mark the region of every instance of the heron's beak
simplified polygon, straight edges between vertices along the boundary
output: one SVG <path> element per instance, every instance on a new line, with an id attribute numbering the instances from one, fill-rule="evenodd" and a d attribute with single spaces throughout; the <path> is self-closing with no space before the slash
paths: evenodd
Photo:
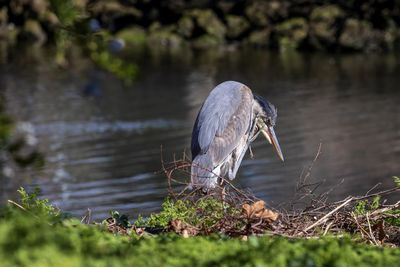
<path id="1" fill-rule="evenodd" d="M 258 122 L 260 130 L 268 141 L 269 141 L 270 144 L 272 144 L 276 152 L 281 160 L 284 161 L 284 158 L 278 142 L 277 138 L 273 129 L 273 127 L 269 127 L 261 120 L 258 121 Z"/>

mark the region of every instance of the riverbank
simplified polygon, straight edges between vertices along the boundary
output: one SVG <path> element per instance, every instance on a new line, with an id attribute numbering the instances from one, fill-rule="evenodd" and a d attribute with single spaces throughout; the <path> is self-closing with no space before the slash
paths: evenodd
<path id="1" fill-rule="evenodd" d="M 112 211 L 112 217 L 100 223 L 90 223 L 90 212 L 80 220 L 71 217 L 48 204 L 48 200 L 39 200 L 36 192 L 29 194 L 24 189 L 19 190 L 21 197 L 20 203 L 8 200 L 8 205 L 0 216 L 0 260 L 4 266 L 30 266 L 34 265 L 47 266 L 75 266 L 79 265 L 90 266 L 125 266 L 129 265 L 166 266 L 203 266 L 216 265 L 239 266 L 247 265 L 276 266 L 290 266 L 297 265 L 322 266 L 353 265 L 360 264 L 371 266 L 393 266 L 400 260 L 400 252 L 396 245 L 379 241 L 378 230 L 365 229 L 375 236 L 379 243 L 367 245 L 361 235 L 352 235 L 344 231 L 338 235 L 333 232 L 321 233 L 309 238 L 291 238 L 266 234 L 258 237 L 252 235 L 233 238 L 226 234 L 215 232 L 191 237 L 183 232 L 179 234 L 171 228 L 171 216 L 184 220 L 192 220 L 197 217 L 197 222 L 202 222 L 204 226 L 220 218 L 214 207 L 221 208 L 221 203 L 212 199 L 201 201 L 202 205 L 183 204 L 176 201 L 167 200 L 161 213 L 155 214 L 145 221 L 139 218 L 134 225 L 126 227 L 129 222 L 125 216 Z M 363 212 L 373 214 L 382 206 L 378 205 L 369 210 L 372 206 L 366 203 L 353 211 L 360 216 Z M 145 224 L 152 225 L 165 224 L 168 220 L 169 230 L 156 232 L 137 226 Z M 191 213 L 193 207 L 203 209 L 203 215 Z"/>
<path id="2" fill-rule="evenodd" d="M 72 1 L 42 0 L 30 2 L 7 0 L 0 10 L 0 39 L 7 40 L 11 43 L 24 42 L 32 42 L 42 44 L 54 42 L 63 47 L 70 38 L 100 31 L 105 31 L 116 39 L 121 40 L 124 45 L 136 45 L 163 46 L 174 48 L 184 45 L 188 45 L 198 49 L 213 47 L 227 47 L 246 46 L 285 50 L 360 51 L 368 52 L 373 51 L 380 52 L 398 50 L 400 46 L 400 3 L 389 1 L 277 1 L 242 0 L 238 1 L 117 1 L 92 0 Z M 117 48 L 122 44 L 117 42 L 113 45 Z"/>

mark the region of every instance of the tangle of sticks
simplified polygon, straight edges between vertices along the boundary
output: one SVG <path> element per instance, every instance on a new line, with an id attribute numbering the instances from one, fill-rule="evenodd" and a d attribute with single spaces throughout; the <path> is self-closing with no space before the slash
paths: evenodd
<path id="1" fill-rule="evenodd" d="M 349 196 L 343 200 L 332 202 L 327 202 L 329 193 L 342 184 L 343 180 L 336 186 L 325 192 L 317 193 L 322 182 L 314 183 L 308 182 L 313 166 L 321 152 L 321 144 L 314 159 L 305 173 L 301 174 L 292 199 L 287 205 L 288 209 L 278 207 L 279 211 L 266 208 L 264 202 L 256 198 L 250 191 L 239 189 L 224 177 L 220 177 L 222 186 L 205 194 L 194 185 L 190 185 L 190 171 L 192 163 L 188 156 L 184 153 L 181 159 L 174 159 L 170 164 L 165 164 L 162 159 L 162 170 L 167 177 L 169 195 L 175 200 L 189 201 L 196 207 L 202 200 L 213 199 L 220 201 L 222 205 L 214 211 L 198 209 L 198 216 L 211 216 L 222 212 L 223 216 L 213 216 L 213 225 L 191 225 L 180 220 L 172 220 L 167 230 L 176 232 L 186 236 L 215 233 L 224 234 L 234 237 L 240 236 L 245 239 L 250 235 L 265 235 L 284 236 L 290 238 L 304 237 L 309 238 L 318 238 L 329 233 L 339 237 L 346 233 L 355 234 L 361 237 L 365 242 L 380 246 L 385 245 L 400 246 L 400 200 L 388 206 L 384 201 L 372 207 L 371 199 L 378 196 L 382 197 L 400 192 L 399 186 L 383 191 L 376 191 L 379 185 L 374 186 L 363 196 Z M 365 210 L 357 210 L 360 201 L 364 201 Z"/>

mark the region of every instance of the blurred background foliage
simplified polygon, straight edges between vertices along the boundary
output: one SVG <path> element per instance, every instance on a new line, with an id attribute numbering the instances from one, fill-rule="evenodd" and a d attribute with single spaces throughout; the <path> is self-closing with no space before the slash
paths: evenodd
<path id="1" fill-rule="evenodd" d="M 101 67 L 111 72 L 129 84 L 138 76 L 138 68 L 133 62 L 127 62 L 118 56 L 118 52 L 128 46 L 164 47 L 175 49 L 181 46 L 190 46 L 198 49 L 218 47 L 231 47 L 248 46 L 284 50 L 360 51 L 369 52 L 373 51 L 384 52 L 398 50 L 400 46 L 400 0 L 337 1 L 323 0 L 269 1 L 251 0 L 222 0 L 218 1 L 196 0 L 159 1 L 153 0 L 120 1 L 116 0 L 0 0 L 0 40 L 12 45 L 23 43 L 39 45 L 56 44 L 55 60 L 61 66 L 68 67 L 68 50 L 73 42 L 80 43 L 89 57 Z"/>
<path id="2" fill-rule="evenodd" d="M 64 32 L 85 33 L 106 29 L 112 36 L 123 36 L 123 40 L 131 43 L 143 43 L 175 47 L 188 43 L 199 48 L 230 44 L 285 49 L 326 50 L 331 51 L 390 51 L 399 47 L 400 0 L 370 0 L 366 1 L 354 0 L 349 1 L 313 0 L 278 1 L 274 0 L 263 1 L 257 0 L 222 0 L 218 1 L 196 0 L 157 1 L 153 0 L 122 1 L 111 0 L 1 0 L 0 14 L 1 36 L 6 39 L 31 40 L 42 43 L 56 41 L 60 47 L 65 46 L 65 39 L 72 37 Z"/>

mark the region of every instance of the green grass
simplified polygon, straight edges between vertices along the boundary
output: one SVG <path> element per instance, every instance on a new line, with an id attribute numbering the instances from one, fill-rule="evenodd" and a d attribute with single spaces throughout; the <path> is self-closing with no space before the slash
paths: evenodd
<path id="1" fill-rule="evenodd" d="M 20 193 L 22 197 L 21 203 L 22 209 L 12 204 L 8 205 L 0 217 L 0 258 L 1 266 L 160 266 L 269 266 L 395 266 L 400 259 L 400 249 L 382 248 L 364 244 L 347 236 L 342 238 L 326 237 L 319 239 L 291 239 L 271 237 L 264 237 L 260 238 L 250 237 L 247 242 L 240 239 L 229 239 L 223 236 L 215 235 L 200 237 L 184 238 L 175 234 L 163 234 L 152 237 L 140 238 L 132 231 L 130 236 L 111 234 L 104 225 L 83 225 L 79 220 L 66 216 L 47 204 L 47 200 L 39 200 L 34 193 L 29 195 L 21 188 Z M 171 212 L 163 214 L 173 214 L 177 210 L 173 207 Z"/>
<path id="2" fill-rule="evenodd" d="M 166 227 L 171 219 L 180 219 L 184 222 L 196 227 L 209 227 L 215 224 L 220 217 L 227 215 L 232 215 L 240 213 L 240 210 L 232 208 L 227 204 L 226 210 L 224 211 L 222 203 L 214 199 L 199 199 L 196 203 L 186 200 L 187 201 L 179 200 L 175 201 L 167 198 L 165 202 L 162 205 L 162 211 L 156 214 L 152 214 L 146 219 L 140 216 L 135 223 L 136 226 L 156 227 L 157 226 Z"/>

